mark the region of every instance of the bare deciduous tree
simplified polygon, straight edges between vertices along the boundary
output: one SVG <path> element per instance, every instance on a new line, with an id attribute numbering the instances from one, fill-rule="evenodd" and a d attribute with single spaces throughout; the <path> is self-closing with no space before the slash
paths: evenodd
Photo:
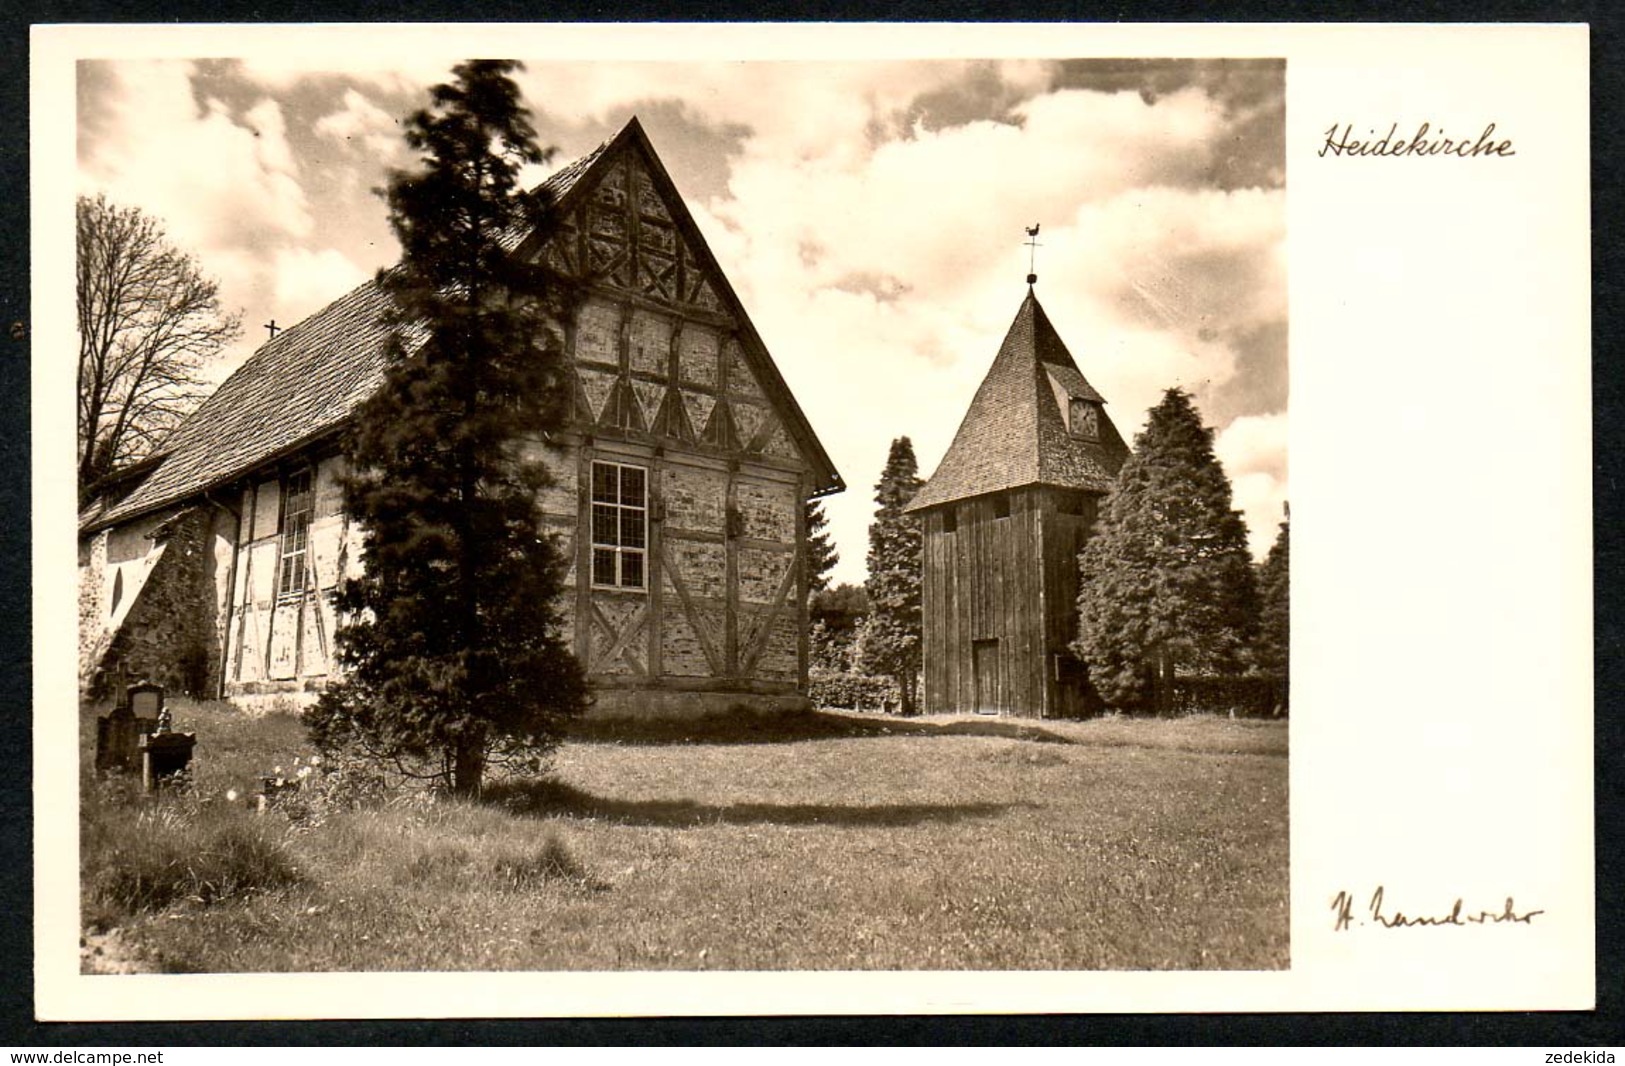
<path id="1" fill-rule="evenodd" d="M 201 398 L 200 367 L 240 334 L 240 316 L 222 314 L 216 282 L 204 276 L 195 260 L 171 246 L 159 221 L 136 208 L 119 207 L 100 195 L 77 200 L 78 430 L 78 480 L 81 497 L 113 469 L 147 455 Z"/>

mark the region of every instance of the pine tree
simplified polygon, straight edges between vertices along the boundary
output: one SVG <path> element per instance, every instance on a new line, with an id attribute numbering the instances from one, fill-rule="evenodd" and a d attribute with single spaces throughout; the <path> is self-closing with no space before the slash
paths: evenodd
<path id="1" fill-rule="evenodd" d="M 806 532 L 809 592 L 818 592 L 829 588 L 829 574 L 839 560 L 839 555 L 827 530 L 828 520 L 824 512 L 822 500 L 809 500 L 804 504 Z"/>
<path id="2" fill-rule="evenodd" d="M 1285 677 L 1289 668 L 1290 622 L 1289 547 L 1290 530 L 1288 520 L 1279 524 L 1278 535 L 1259 571 L 1258 580 L 1261 602 L 1260 627 L 1254 646 L 1257 664 L 1264 672 Z"/>
<path id="3" fill-rule="evenodd" d="M 877 511 L 869 529 L 868 578 L 865 585 L 872 607 L 860 644 L 861 666 L 869 673 L 893 677 L 901 690 L 901 714 L 915 714 L 915 688 L 921 665 L 921 568 L 922 530 L 918 518 L 902 511 L 923 485 L 910 439 L 904 436 L 892 442 L 886 464 L 876 488 Z"/>
<path id="4" fill-rule="evenodd" d="M 1167 391 L 1150 416 L 1104 505 L 1100 524 L 1080 555 L 1079 633 L 1073 649 L 1087 662 L 1091 681 L 1110 707 L 1142 708 L 1165 695 L 1176 672 L 1203 674 L 1235 672 L 1257 624 L 1259 598 L 1242 516 L 1232 509 L 1231 486 L 1213 451 L 1211 430 L 1204 427 L 1189 395 L 1176 387 Z"/>
<path id="5" fill-rule="evenodd" d="M 385 194 L 404 258 L 377 281 L 392 298 L 387 371 L 382 387 L 359 409 L 347 446 L 346 510 L 363 529 L 363 576 L 343 584 L 337 602 L 346 620 L 337 642 L 346 675 L 306 717 L 318 745 L 346 745 L 442 779 L 457 794 L 478 793 L 487 759 L 503 753 L 539 757 L 557 745 L 564 721 L 585 705 L 583 673 L 560 639 L 561 553 L 539 524 L 538 492 L 549 481 L 540 441 L 563 424 L 562 320 L 575 296 L 561 278 L 511 253 L 512 235 L 551 224 L 548 205 L 524 194 L 517 182 L 521 166 L 544 160 L 506 61 L 471 61 L 455 67 L 452 82 L 431 89 L 431 106 L 408 119 L 406 141 L 421 154 L 419 170 L 393 173 Z"/>

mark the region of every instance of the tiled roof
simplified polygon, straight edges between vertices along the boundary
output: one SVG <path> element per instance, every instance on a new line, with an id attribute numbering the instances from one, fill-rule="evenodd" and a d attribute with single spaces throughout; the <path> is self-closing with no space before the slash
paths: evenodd
<path id="1" fill-rule="evenodd" d="M 267 342 L 218 388 L 167 440 L 163 464 L 138 489 L 104 516 L 102 522 L 112 522 L 144 512 L 233 478 L 266 460 L 336 427 L 382 382 L 387 328 L 379 321 L 390 300 L 374 282 L 367 282 L 346 296 Z"/>
<path id="2" fill-rule="evenodd" d="M 1030 288 L 991 366 L 978 389 L 949 448 L 933 475 L 907 508 L 911 512 L 978 495 L 1037 484 L 1105 492 L 1129 453 L 1126 445 L 1102 409 L 1098 442 L 1074 438 L 1067 430 L 1067 403 L 1072 397 L 1102 404 L 1104 400 L 1082 375 Z"/>
<path id="3" fill-rule="evenodd" d="M 81 528 L 108 525 L 158 508 L 243 475 L 268 460 L 286 453 L 337 428 L 383 381 L 388 329 L 379 321 L 390 300 L 374 281 L 368 282 L 265 343 L 178 427 L 163 445 L 164 459 L 155 472 L 127 497 L 99 514 L 91 507 L 81 514 Z M 562 199 L 606 148 L 604 144 L 550 176 L 538 188 Z M 509 242 L 516 247 L 527 234 L 518 232 Z"/>

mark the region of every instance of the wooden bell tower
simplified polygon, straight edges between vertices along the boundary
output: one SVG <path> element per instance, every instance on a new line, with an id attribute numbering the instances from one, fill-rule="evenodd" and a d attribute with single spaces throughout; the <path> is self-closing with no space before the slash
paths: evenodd
<path id="1" fill-rule="evenodd" d="M 1098 506 L 1130 451 L 1104 410 L 1105 400 L 1084 377 L 1038 303 L 1030 274 L 1028 291 L 942 462 L 909 506 L 923 522 L 922 592 L 925 711 L 1073 718 L 1100 710 L 1081 663 L 1067 649 L 1076 629 L 1077 556 L 1093 525 Z"/>

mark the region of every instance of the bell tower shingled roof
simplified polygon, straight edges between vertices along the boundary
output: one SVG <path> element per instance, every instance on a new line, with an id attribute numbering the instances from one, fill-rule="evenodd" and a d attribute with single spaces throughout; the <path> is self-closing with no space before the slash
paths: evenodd
<path id="1" fill-rule="evenodd" d="M 1127 446 L 1102 409 L 1097 440 L 1085 440 L 1068 432 L 1066 399 L 1077 399 L 1104 405 L 1104 398 L 1087 382 L 1030 288 L 938 468 L 907 509 L 917 511 L 971 497 L 1037 484 L 1101 492 L 1107 491 L 1128 453 Z"/>

